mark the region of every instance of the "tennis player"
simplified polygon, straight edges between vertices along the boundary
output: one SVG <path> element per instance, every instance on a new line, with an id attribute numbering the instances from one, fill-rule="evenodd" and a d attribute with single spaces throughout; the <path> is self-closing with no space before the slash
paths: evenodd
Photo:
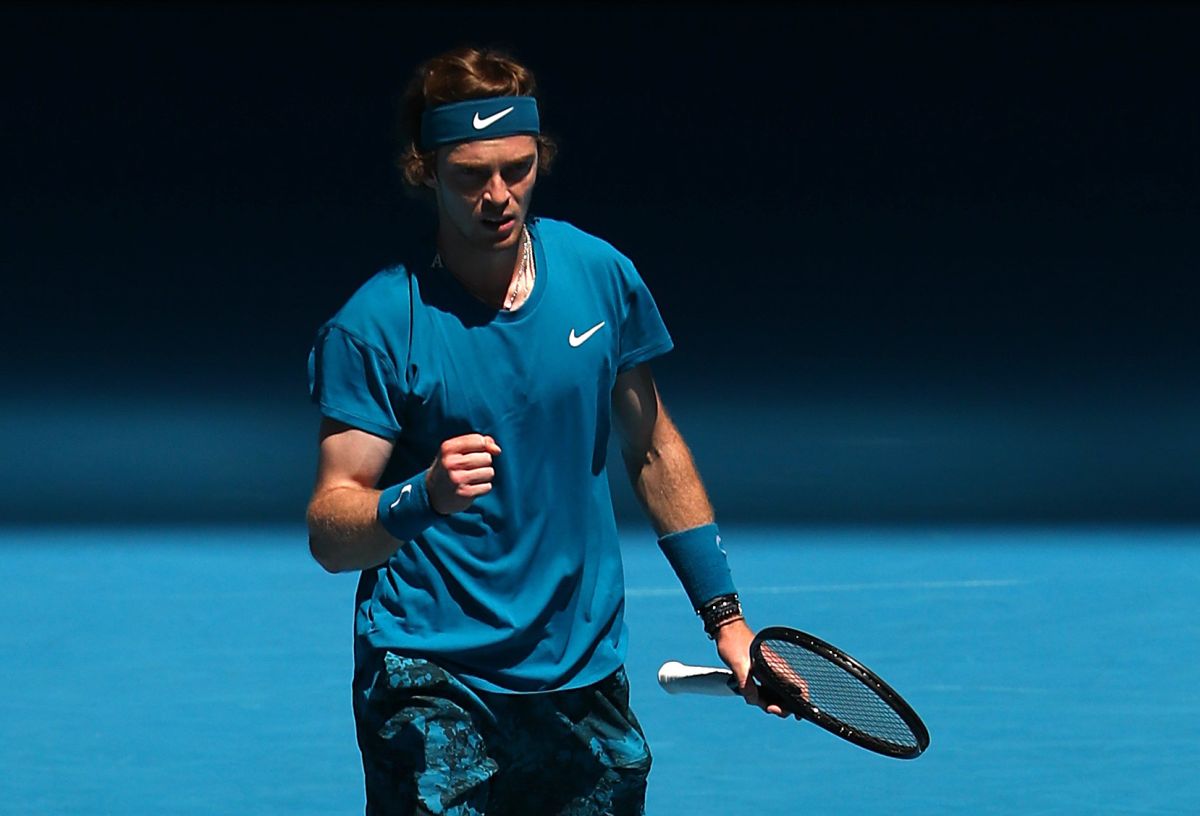
<path id="1" fill-rule="evenodd" d="M 310 390 L 322 413 L 317 483 L 307 513 L 312 555 L 329 572 L 361 570 L 355 621 L 354 711 L 364 767 L 368 814 L 642 814 L 651 754 L 628 701 L 622 565 L 605 467 L 610 426 L 618 427 L 628 475 L 691 602 L 749 702 L 760 704 L 748 670 L 752 633 L 744 621 L 710 505 L 688 449 L 663 407 L 647 362 L 673 348 L 653 298 L 630 261 L 606 243 L 566 223 L 528 214 L 538 174 L 549 169 L 555 146 L 541 131 L 534 77 L 524 66 L 497 52 L 461 48 L 422 64 L 407 91 L 404 113 L 410 138 L 402 162 L 405 179 L 433 196 L 438 212 L 436 243 L 423 263 L 384 270 L 366 282 L 319 332 L 310 358 Z"/>

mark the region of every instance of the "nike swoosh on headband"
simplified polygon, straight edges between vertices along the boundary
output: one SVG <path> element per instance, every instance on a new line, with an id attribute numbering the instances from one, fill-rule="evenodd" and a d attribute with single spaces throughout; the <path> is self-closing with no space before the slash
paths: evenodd
<path id="1" fill-rule="evenodd" d="M 498 121 L 512 112 L 515 108 L 511 106 L 491 116 L 481 119 L 478 112 L 475 113 L 472 125 L 477 130 L 481 130 L 486 128 Z"/>

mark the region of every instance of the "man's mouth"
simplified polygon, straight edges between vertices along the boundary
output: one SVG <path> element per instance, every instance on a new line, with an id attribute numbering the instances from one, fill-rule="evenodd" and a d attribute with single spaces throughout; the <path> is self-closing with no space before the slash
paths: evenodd
<path id="1" fill-rule="evenodd" d="M 488 217 L 481 218 L 481 222 L 487 227 L 491 229 L 498 230 L 506 228 L 512 225 L 515 221 L 515 216 L 507 215 Z"/>

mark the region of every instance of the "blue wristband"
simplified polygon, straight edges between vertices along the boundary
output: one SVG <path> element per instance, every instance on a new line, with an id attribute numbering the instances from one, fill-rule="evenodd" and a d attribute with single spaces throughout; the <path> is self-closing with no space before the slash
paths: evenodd
<path id="1" fill-rule="evenodd" d="M 658 543 L 683 586 L 694 608 L 698 609 L 717 596 L 736 593 L 717 525 L 712 523 L 687 530 L 671 533 L 660 538 Z"/>
<path id="2" fill-rule="evenodd" d="M 382 491 L 379 499 L 377 513 L 379 521 L 386 531 L 395 538 L 402 541 L 410 541 L 421 532 L 429 527 L 442 516 L 432 508 L 428 495 L 425 477 L 427 473 L 423 471 L 409 479 Z"/>

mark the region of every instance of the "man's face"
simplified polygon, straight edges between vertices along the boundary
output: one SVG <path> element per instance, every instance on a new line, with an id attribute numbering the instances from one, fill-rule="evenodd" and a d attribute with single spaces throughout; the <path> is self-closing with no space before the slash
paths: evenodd
<path id="1" fill-rule="evenodd" d="M 537 176 L 537 143 L 532 135 L 514 135 L 496 139 L 467 142 L 438 150 L 435 176 L 426 182 L 436 191 L 439 210 L 440 230 L 444 240 L 463 241 L 478 250 L 498 250 L 513 247 L 519 241 Z"/>

